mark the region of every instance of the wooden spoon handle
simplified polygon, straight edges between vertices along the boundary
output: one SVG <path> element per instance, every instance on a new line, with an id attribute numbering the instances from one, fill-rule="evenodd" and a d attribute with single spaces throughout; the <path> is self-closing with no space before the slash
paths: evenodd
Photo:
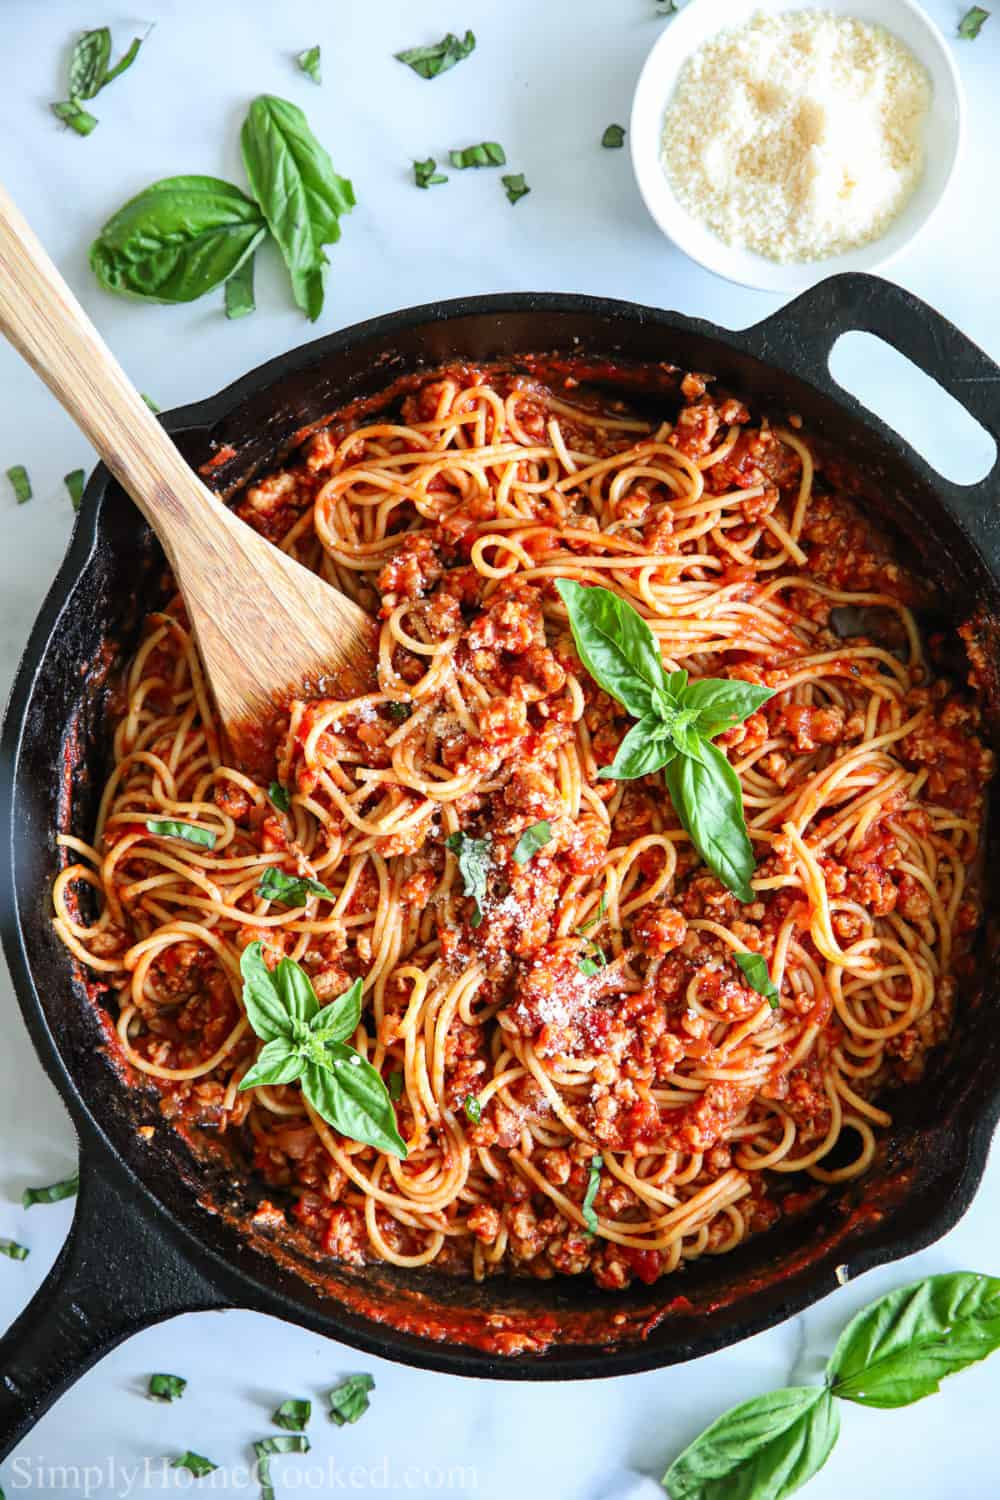
<path id="1" fill-rule="evenodd" d="M 224 512 L 224 508 L 196 477 L 101 338 L 38 239 L 4 189 L 0 185 L 0 330 L 37 372 L 83 432 L 157 532 L 172 562 L 175 550 L 172 541 L 186 524 L 204 523 L 206 502 Z"/>

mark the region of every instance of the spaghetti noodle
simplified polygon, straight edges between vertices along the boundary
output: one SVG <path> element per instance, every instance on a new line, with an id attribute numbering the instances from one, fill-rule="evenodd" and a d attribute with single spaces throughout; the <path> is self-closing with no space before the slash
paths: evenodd
<path id="1" fill-rule="evenodd" d="M 568 379 L 558 391 L 524 376 L 462 368 L 426 382 L 382 418 L 320 430 L 288 467 L 246 490 L 242 517 L 380 618 L 378 689 L 352 701 L 293 701 L 277 746 L 277 791 L 230 765 L 180 599 L 149 616 L 114 725 L 114 760 L 92 844 L 65 835 L 68 863 L 55 882 L 55 927 L 70 950 L 117 994 L 121 1055 L 160 1090 L 166 1118 L 230 1133 L 288 1213 L 332 1256 L 488 1273 L 590 1273 L 606 1288 L 654 1279 L 704 1252 L 724 1252 L 774 1221 L 798 1173 L 828 1184 L 865 1172 L 889 1123 L 885 1086 L 913 1080 L 951 1022 L 955 985 L 979 912 L 973 876 L 990 765 L 973 696 L 936 675 L 913 615 L 914 584 L 842 493 L 837 464 L 822 458 L 794 419 L 777 429 L 689 374 L 672 419 L 651 423 Z M 668 669 L 762 683 L 776 696 L 718 740 L 739 776 L 756 860 L 752 903 L 743 906 L 700 862 L 657 776 L 623 783 L 601 779 L 631 721 L 582 669 L 554 580 L 568 578 L 616 591 L 649 621 Z M 292 1085 L 238 1089 L 260 1048 L 241 1006 L 240 954 L 251 942 L 306 969 L 322 1006 L 362 977 L 365 1008 L 352 1044 L 386 1079 L 408 1153 L 403 1161 L 337 1134 Z M 490 842 L 482 903 L 467 897 L 447 839 L 459 832 Z M 268 868 L 322 884 L 290 908 L 257 892 Z M 747 952 L 762 954 L 780 997 L 773 1007 L 734 960 Z M 149 820 L 181 820 L 216 835 L 211 849 L 149 831 Z M 542 824 L 549 838 L 515 861 L 519 840 Z"/>

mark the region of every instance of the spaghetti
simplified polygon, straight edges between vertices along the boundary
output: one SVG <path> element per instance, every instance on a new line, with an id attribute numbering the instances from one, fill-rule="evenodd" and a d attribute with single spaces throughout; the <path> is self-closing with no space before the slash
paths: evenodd
<path id="1" fill-rule="evenodd" d="M 320 430 L 288 467 L 246 490 L 238 510 L 249 523 L 379 616 L 378 690 L 352 701 L 293 701 L 281 728 L 275 789 L 230 765 L 180 599 L 149 616 L 114 723 L 114 760 L 92 844 L 64 835 L 69 862 L 55 881 L 55 926 L 65 944 L 116 994 L 121 1055 L 159 1090 L 165 1118 L 230 1134 L 287 1212 L 330 1256 L 466 1272 L 591 1273 L 605 1288 L 652 1280 L 705 1252 L 723 1253 L 776 1220 L 791 1182 L 835 1183 L 866 1171 L 889 1124 L 885 1086 L 914 1080 L 951 1023 L 955 987 L 979 913 L 973 878 L 990 763 L 974 697 L 936 674 L 914 619 L 914 583 L 849 503 L 836 463 L 822 457 L 795 420 L 775 428 L 689 374 L 671 420 L 651 423 L 569 379 L 557 390 L 525 376 L 462 368 L 426 382 L 382 418 Z M 766 684 L 776 696 L 718 740 L 739 776 L 756 863 L 752 903 L 743 906 L 700 862 L 657 775 L 626 783 L 599 779 L 632 722 L 582 669 L 554 580 L 567 578 L 616 591 L 649 621 L 668 669 Z M 305 968 L 322 1006 L 363 978 L 364 1011 L 352 1044 L 386 1080 L 408 1153 L 404 1161 L 337 1134 L 292 1084 L 238 1090 L 260 1047 L 241 1006 L 240 956 L 252 942 Z M 481 902 L 466 897 L 450 838 L 461 831 L 489 850 Z M 257 891 L 269 868 L 325 886 L 289 908 Z M 210 848 L 149 831 L 149 820 L 179 820 L 216 835 Z M 780 997 L 772 1007 L 734 958 L 760 953 Z M 536 832 L 527 858 L 512 857 L 528 828 Z"/>

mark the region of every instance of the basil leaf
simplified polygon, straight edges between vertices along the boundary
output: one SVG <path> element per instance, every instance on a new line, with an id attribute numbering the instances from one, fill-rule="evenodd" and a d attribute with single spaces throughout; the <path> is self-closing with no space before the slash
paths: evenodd
<path id="1" fill-rule="evenodd" d="M 677 754 L 677 747 L 666 734 L 662 721 L 655 714 L 647 714 L 631 727 L 619 745 L 614 762 L 598 771 L 598 779 L 633 779 L 655 773 L 670 763 Z"/>
<path id="2" fill-rule="evenodd" d="M 162 409 L 147 393 L 140 393 L 142 399 L 152 413 L 159 414 Z"/>
<path id="3" fill-rule="evenodd" d="M 839 1417 L 829 1391 L 822 1387 L 788 1387 L 748 1401 L 727 1412 L 702 1433 L 671 1466 L 662 1480 L 672 1500 L 781 1500 L 805 1484 L 825 1463 L 839 1434 Z"/>
<path id="4" fill-rule="evenodd" d="M 769 1001 L 771 1008 L 775 1010 L 780 1009 L 780 994 L 772 979 L 766 962 L 761 954 L 750 952 L 741 952 L 734 955 L 737 963 L 751 988 Z"/>
<path id="5" fill-rule="evenodd" d="M 607 967 L 607 959 L 602 948 L 598 945 L 594 944 L 589 955 L 577 959 L 577 967 L 580 973 L 587 977 L 593 977 Z"/>
<path id="6" fill-rule="evenodd" d="M 65 124 L 71 128 L 79 135 L 85 137 L 91 133 L 99 123 L 98 119 L 82 107 L 77 99 L 52 103 L 50 107 L 53 113 Z"/>
<path id="7" fill-rule="evenodd" d="M 51 1204 L 77 1195 L 79 1188 L 79 1174 L 76 1173 L 69 1178 L 53 1184 L 37 1188 L 29 1187 L 24 1190 L 22 1197 L 22 1205 L 26 1209 L 37 1204 Z"/>
<path id="8" fill-rule="evenodd" d="M 420 188 L 426 189 L 430 186 L 448 182 L 448 176 L 436 171 L 437 164 L 435 159 L 429 157 L 423 161 L 413 160 L 415 185 Z M 398 705 L 389 704 L 390 711 Z"/>
<path id="9" fill-rule="evenodd" d="M 186 1379 L 175 1375 L 158 1373 L 150 1376 L 148 1387 L 148 1394 L 151 1399 L 167 1402 L 171 1402 L 180 1398 L 183 1394 L 187 1384 Z"/>
<path id="10" fill-rule="evenodd" d="M 218 1466 L 202 1455 L 188 1451 L 172 1461 L 171 1467 L 177 1469 L 186 1469 L 197 1478 L 203 1477 L 216 1470 Z"/>
<path id="11" fill-rule="evenodd" d="M 108 27 L 102 27 L 82 33 L 75 44 L 69 65 L 68 86 L 71 99 L 89 100 L 95 97 L 104 84 L 111 53 L 111 34 Z"/>
<path id="12" fill-rule="evenodd" d="M 304 905 L 309 895 L 316 895 L 335 902 L 336 896 L 326 886 L 310 878 L 289 875 L 273 866 L 268 866 L 261 878 L 256 890 L 257 896 L 270 900 L 277 900 L 288 906 L 297 906 Z"/>
<path id="13" fill-rule="evenodd" d="M 198 826 L 170 819 L 147 819 L 145 826 L 148 832 L 156 836 L 176 838 L 200 847 L 213 849 L 218 838 L 216 833 Z"/>
<path id="14" fill-rule="evenodd" d="M 941 1379 L 986 1357 L 1000 1346 L 1000 1279 L 979 1274 L 959 1272 L 931 1276 L 882 1297 L 856 1316 L 842 1333 L 827 1368 L 827 1378 L 835 1396 L 871 1407 L 896 1409 L 937 1391 Z"/>
<path id="15" fill-rule="evenodd" d="M 958 27 L 958 34 L 960 38 L 973 40 L 978 37 L 983 25 L 989 18 L 991 13 L 980 6 L 973 6 L 963 16 Z"/>
<path id="16" fill-rule="evenodd" d="M 603 1157 L 599 1154 L 595 1154 L 591 1159 L 587 1185 L 581 1211 L 589 1233 L 594 1236 L 598 1229 L 598 1218 L 593 1206 L 599 1186 L 603 1164 Z"/>
<path id="17" fill-rule="evenodd" d="M 397 701 L 391 701 L 385 706 L 390 718 L 395 722 L 400 723 L 406 722 L 412 716 L 412 707 L 409 703 Z"/>
<path id="18" fill-rule="evenodd" d="M 583 936 L 589 932 L 601 922 L 607 911 L 607 896 L 605 891 L 601 896 L 596 915 L 585 922 L 581 924 L 574 930 L 578 935 Z"/>
<path id="19" fill-rule="evenodd" d="M 307 74 L 316 85 L 321 85 L 322 81 L 321 72 L 321 48 L 318 44 L 299 53 L 296 60 L 301 71 Z"/>
<path id="20" fill-rule="evenodd" d="M 467 1119 L 474 1125 L 478 1125 L 481 1120 L 481 1101 L 477 1095 L 470 1093 L 465 1098 L 463 1102 L 463 1108 Z"/>
<path id="21" fill-rule="evenodd" d="M 599 685 L 619 702 L 635 717 L 640 719 L 651 711 L 653 689 L 666 690 L 666 680 L 659 648 L 646 621 L 625 600 L 601 586 L 588 587 L 567 579 L 556 579 L 556 588 L 567 609 L 574 642 L 582 664 Z"/>
<path id="22" fill-rule="evenodd" d="M 139 38 L 134 38 L 128 49 L 116 65 L 104 77 L 101 88 L 105 87 L 130 68 L 136 59 L 143 44 L 143 40 Z"/>
<path id="23" fill-rule="evenodd" d="M 275 781 L 270 784 L 268 791 L 268 797 L 274 807 L 280 811 L 287 813 L 290 809 L 290 796 L 288 790 L 279 783 Z"/>
<path id="24" fill-rule="evenodd" d="M 75 512 L 79 510 L 85 485 L 85 471 L 80 468 L 64 476 L 64 484 L 69 494 L 72 506 Z"/>
<path id="25" fill-rule="evenodd" d="M 355 1033 L 361 1018 L 362 1006 L 363 981 L 358 977 L 344 993 L 317 1011 L 310 1023 L 310 1032 L 323 1041 L 345 1041 Z"/>
<path id="26" fill-rule="evenodd" d="M 404 1160 L 408 1152 L 397 1128 L 394 1110 L 385 1085 L 377 1071 L 353 1049 L 340 1042 L 328 1042 L 324 1049 L 329 1059 L 329 1066 L 308 1062 L 302 1077 L 302 1089 L 307 1099 L 319 1115 L 347 1138 L 367 1144 Z"/>
<path id="27" fill-rule="evenodd" d="M 306 1066 L 306 1060 L 294 1041 L 284 1036 L 279 1036 L 267 1042 L 261 1051 L 255 1063 L 243 1076 L 239 1084 L 239 1092 L 261 1085 L 270 1086 L 286 1085 L 296 1081 L 301 1077 Z"/>
<path id="28" fill-rule="evenodd" d="M 279 996 L 292 1023 L 293 1035 L 296 1021 L 302 1024 L 311 1022 L 319 1010 L 318 1000 L 309 977 L 301 966 L 291 959 L 282 958 L 271 975 Z"/>
<path id="29" fill-rule="evenodd" d="M 324 297 L 323 272 L 328 260 L 322 247 L 340 238 L 339 217 L 354 208 L 356 200 L 351 182 L 336 173 L 329 155 L 314 136 L 303 112 L 290 102 L 264 94 L 253 101 L 241 132 L 242 154 L 249 181 L 288 268 L 295 302 L 313 322 L 321 314 Z"/>
<path id="30" fill-rule="evenodd" d="M 310 1451 L 310 1442 L 306 1436 L 299 1434 L 280 1436 L 271 1436 L 254 1442 L 254 1451 L 257 1462 L 257 1475 L 260 1485 L 261 1500 L 276 1500 L 276 1494 L 272 1481 L 270 1467 L 270 1459 L 274 1454 L 295 1453 L 306 1453 Z"/>
<path id="31" fill-rule="evenodd" d="M 474 911 L 471 924 L 476 929 L 482 922 L 482 907 L 486 897 L 487 883 L 491 860 L 492 840 L 490 836 L 478 839 L 459 831 L 445 839 L 445 845 L 458 859 L 459 870 L 464 883 L 464 895 L 474 900 Z"/>
<path id="32" fill-rule="evenodd" d="M 243 983 L 243 1004 L 253 1031 L 262 1040 L 269 1041 L 279 1038 L 292 1038 L 291 1020 L 273 976 L 264 961 L 262 943 L 258 941 L 247 946 L 242 953 L 240 967 Z"/>
<path id="33" fill-rule="evenodd" d="M 251 254 L 225 283 L 225 309 L 227 319 L 235 320 L 253 313 L 256 309 L 254 290 L 254 255 Z"/>
<path id="34" fill-rule="evenodd" d="M 369 1375 L 363 1374 L 348 1377 L 328 1392 L 328 1398 L 330 1409 L 330 1418 L 339 1426 L 355 1423 L 369 1408 L 368 1393 L 375 1388 L 374 1379 Z"/>
<path id="35" fill-rule="evenodd" d="M 531 191 L 525 180 L 524 174 L 509 174 L 503 176 L 501 180 L 510 204 L 514 205 Z"/>
<path id="36" fill-rule="evenodd" d="M 127 202 L 104 226 L 90 249 L 90 264 L 101 287 L 114 294 L 167 303 L 188 303 L 227 281 L 262 242 L 268 228 L 258 206 L 235 186 L 214 177 L 179 176 L 158 181 Z"/>
<path id="37" fill-rule="evenodd" d="M 601 146 L 608 149 L 617 149 L 623 147 L 626 133 L 625 128 L 618 124 L 609 124 L 602 135 Z"/>
<path id="38" fill-rule="evenodd" d="M 689 684 L 678 694 L 681 709 L 697 709 L 698 716 L 695 722 L 698 732 L 709 739 L 743 721 L 764 703 L 774 696 L 774 689 L 734 679 L 721 679 L 705 678 Z"/>
<path id="39" fill-rule="evenodd" d="M 528 863 L 535 853 L 550 843 L 552 839 L 551 827 L 548 820 L 540 820 L 523 831 L 513 851 L 512 858 L 515 863 L 522 866 Z"/>
<path id="40" fill-rule="evenodd" d="M 388 1080 L 387 1079 L 389 1098 L 394 1102 L 398 1102 L 402 1095 L 405 1081 L 403 1071 L 395 1070 L 389 1073 Z"/>
<path id="41" fill-rule="evenodd" d="M 31 499 L 33 494 L 29 476 L 26 469 L 23 465 L 15 465 L 5 472 L 14 492 L 17 505 L 25 504 Z"/>
<path id="42" fill-rule="evenodd" d="M 727 888 L 745 905 L 755 899 L 750 881 L 755 868 L 753 851 L 744 821 L 742 790 L 739 779 L 723 752 L 707 740 L 702 746 L 703 760 L 697 761 L 686 755 L 679 755 L 666 766 L 665 774 L 668 790 L 679 819 L 701 857 Z"/>
<path id="43" fill-rule="evenodd" d="M 408 49 L 394 55 L 396 59 L 408 66 L 423 79 L 428 80 L 435 78 L 471 54 L 477 44 L 472 30 L 467 30 L 462 40 L 450 32 L 439 42 L 433 45 Z"/>
<path id="44" fill-rule="evenodd" d="M 14 1241 L 6 1239 L 0 1239 L 0 1254 L 15 1261 L 24 1261 L 30 1253 L 28 1248 Z"/>
<path id="45" fill-rule="evenodd" d="M 498 142 L 484 142 L 460 149 L 452 149 L 449 153 L 451 165 L 457 169 L 479 168 L 506 165 L 506 156 L 503 148 Z"/>
<path id="46" fill-rule="evenodd" d="M 281 1403 L 272 1416 L 272 1424 L 292 1432 L 302 1432 L 309 1422 L 311 1415 L 311 1402 L 307 1399 L 300 1399 L 290 1398 Z"/>

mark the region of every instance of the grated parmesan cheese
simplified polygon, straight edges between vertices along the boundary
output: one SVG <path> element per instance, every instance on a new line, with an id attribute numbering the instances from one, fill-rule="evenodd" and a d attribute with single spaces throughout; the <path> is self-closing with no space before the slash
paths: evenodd
<path id="1" fill-rule="evenodd" d="M 804 11 L 754 15 L 748 23 L 711 38 L 687 61 L 667 110 L 662 139 L 662 162 L 673 192 L 684 208 L 730 245 L 746 248 L 777 261 L 807 261 L 841 253 L 879 238 L 902 209 L 920 180 L 924 164 L 923 129 L 931 98 L 930 77 L 907 47 L 882 27 L 825 11 Z"/>

